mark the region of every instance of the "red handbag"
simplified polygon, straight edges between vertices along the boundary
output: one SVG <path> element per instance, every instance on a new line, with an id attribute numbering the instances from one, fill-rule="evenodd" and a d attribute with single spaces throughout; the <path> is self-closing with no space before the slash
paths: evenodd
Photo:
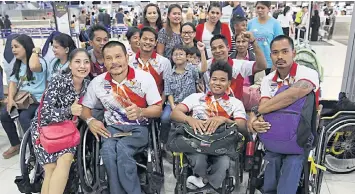
<path id="1" fill-rule="evenodd" d="M 51 154 L 68 148 L 77 146 L 80 142 L 80 134 L 74 121 L 72 121 L 77 119 L 77 116 L 74 116 L 73 120 L 66 120 L 62 122 L 57 123 L 53 123 L 46 126 L 40 126 L 40 111 L 43 106 L 43 102 L 44 94 L 43 96 L 40 105 L 38 109 L 38 128 L 40 136 L 36 143 L 41 144 L 47 153 Z M 82 100 L 80 97 L 79 104 L 80 104 Z"/>

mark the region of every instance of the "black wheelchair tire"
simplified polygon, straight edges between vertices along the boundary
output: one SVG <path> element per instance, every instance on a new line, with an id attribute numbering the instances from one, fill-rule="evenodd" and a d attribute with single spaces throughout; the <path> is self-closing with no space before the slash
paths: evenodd
<path id="1" fill-rule="evenodd" d="M 355 168 L 347 171 L 342 171 L 342 172 L 334 170 L 329 168 L 329 165 L 325 159 L 326 153 L 326 148 L 328 144 L 330 139 L 328 136 L 328 134 L 332 133 L 336 128 L 340 127 L 346 123 L 348 122 L 344 122 L 349 120 L 349 123 L 354 123 L 355 125 L 355 115 L 348 115 L 344 116 L 341 116 L 332 121 L 324 127 L 327 135 L 325 141 L 324 147 L 322 148 L 323 154 L 322 160 L 324 161 L 324 165 L 327 167 L 327 171 L 328 171 L 333 174 L 347 174 L 351 173 L 355 171 Z"/>

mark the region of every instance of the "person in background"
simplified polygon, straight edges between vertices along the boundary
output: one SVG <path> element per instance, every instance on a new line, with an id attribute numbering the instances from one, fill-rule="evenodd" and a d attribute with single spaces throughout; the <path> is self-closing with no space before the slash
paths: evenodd
<path id="1" fill-rule="evenodd" d="M 20 150 L 20 142 L 14 121 L 9 115 L 18 108 L 17 107 L 14 98 L 17 92 L 19 86 L 19 90 L 28 92 L 32 95 L 35 102 L 26 109 L 18 110 L 19 119 L 21 127 L 24 131 L 27 131 L 31 124 L 31 120 L 34 116 L 39 104 L 38 104 L 45 89 L 46 85 L 46 62 L 39 57 L 40 49 L 35 47 L 31 38 L 23 33 L 12 40 L 12 51 L 16 59 L 10 79 L 8 92 L 7 105 L 2 111 L 0 121 L 10 141 L 11 147 L 4 152 L 3 155 L 4 159 L 8 159 L 18 154 Z"/>
<path id="2" fill-rule="evenodd" d="M 0 16 L 0 30 L 5 29 L 4 26 L 4 24 L 3 19 L 1 13 Z"/>
<path id="3" fill-rule="evenodd" d="M 115 16 L 117 24 L 124 24 L 124 19 L 123 8 L 119 8 L 117 14 L 116 12 L 116 16 Z"/>
<path id="4" fill-rule="evenodd" d="M 170 60 L 171 58 L 172 49 L 176 46 L 182 44 L 180 33 L 182 22 L 182 9 L 180 5 L 176 4 L 171 4 L 168 9 L 168 14 L 166 27 L 162 28 L 159 32 L 158 36 L 157 53 L 166 57 Z"/>
<path id="5" fill-rule="evenodd" d="M 104 25 L 104 10 L 103 9 L 99 9 L 99 12 L 96 18 L 98 24 Z"/>
<path id="6" fill-rule="evenodd" d="M 90 26 L 94 26 L 96 23 L 95 12 L 93 12 L 91 13 Z"/>
<path id="7" fill-rule="evenodd" d="M 85 49 L 76 49 L 69 55 L 69 64 L 66 68 L 65 73 L 54 78 L 50 81 L 47 89 L 43 97 L 43 106 L 39 112 L 40 116 L 40 125 L 44 126 L 73 119 L 73 116 L 80 116 L 82 111 L 82 105 L 78 104 L 78 100 L 83 97 L 91 80 L 85 79 L 90 72 L 90 57 Z M 70 147 L 51 154 L 47 153 L 41 144 L 36 142 L 39 140 L 40 134 L 38 128 L 38 115 L 36 114 L 30 126 L 31 136 L 34 151 L 37 161 L 43 168 L 45 172 L 41 190 L 41 194 L 60 193 L 64 193 L 73 159 L 76 153 L 77 147 Z"/>
<path id="8" fill-rule="evenodd" d="M 231 21 L 231 24 L 233 24 L 234 37 L 233 35 L 232 40 L 232 46 L 229 52 L 230 55 L 232 59 L 235 58 L 236 48 L 236 36 L 242 33 L 247 31 L 247 18 L 238 16 L 239 15 L 234 15 Z M 250 48 L 252 51 L 252 44 L 250 44 Z"/>
<path id="9" fill-rule="evenodd" d="M 220 4 L 218 3 L 211 3 L 208 9 L 208 21 L 202 24 L 199 24 L 196 28 L 196 40 L 199 41 L 203 42 L 206 46 L 207 54 L 207 59 L 211 58 L 212 56 L 211 48 L 210 43 L 211 40 L 214 35 L 221 34 L 225 36 L 227 38 L 228 42 L 228 48 L 231 48 L 231 32 L 229 28 L 229 25 L 225 23 L 221 23 L 220 19 L 222 14 L 222 8 Z"/>
<path id="10" fill-rule="evenodd" d="M 271 54 L 270 47 L 270 43 L 276 36 L 284 34 L 283 33 L 280 23 L 274 18 L 268 15 L 270 11 L 271 2 L 269 1 L 258 1 L 256 4 L 256 8 L 258 17 L 255 18 L 249 21 L 247 26 L 247 30 L 253 33 L 256 40 L 259 46 L 263 52 L 266 59 L 267 63 L 266 75 L 270 73 L 272 67 L 272 63 L 270 55 Z"/>
<path id="11" fill-rule="evenodd" d="M 111 28 L 111 18 L 109 14 L 108 15 L 107 10 L 105 10 L 104 15 L 103 22 L 104 26 L 108 29 Z"/>
<path id="12" fill-rule="evenodd" d="M 4 29 L 11 30 L 12 26 L 12 24 L 10 20 L 8 15 L 5 15 L 4 24 Z"/>
<path id="13" fill-rule="evenodd" d="M 278 22 L 279 21 L 283 31 L 284 35 L 290 36 L 290 31 L 292 35 L 294 32 L 293 25 L 293 21 L 290 8 L 289 6 L 286 6 L 283 11 L 283 14 L 279 14 L 277 18 Z"/>
<path id="14" fill-rule="evenodd" d="M 184 21 L 184 22 L 188 22 L 193 23 L 194 21 L 194 16 L 192 8 L 188 8 Z"/>
<path id="15" fill-rule="evenodd" d="M 318 10 L 314 10 L 314 16 L 312 16 L 311 21 L 311 26 L 312 30 L 311 37 L 311 41 L 318 41 L 318 36 L 319 28 L 321 24 L 320 23 L 319 11 Z"/>
<path id="16" fill-rule="evenodd" d="M 206 16 L 207 18 L 206 14 L 206 10 L 202 7 L 200 7 L 199 18 L 199 24 L 202 24 L 206 22 Z"/>
<path id="17" fill-rule="evenodd" d="M 143 27 L 140 32 L 140 48 L 139 52 L 137 52 L 135 56 L 132 56 L 129 60 L 129 65 L 133 67 L 150 73 L 153 77 L 155 81 L 158 88 L 159 92 L 162 96 L 163 102 L 165 102 L 165 96 L 163 95 L 164 89 L 164 79 L 166 79 L 168 74 L 171 70 L 172 66 L 170 61 L 165 57 L 155 52 L 155 48 L 158 36 L 157 32 L 153 28 L 149 27 Z"/>
<path id="18" fill-rule="evenodd" d="M 146 26 L 149 26 L 157 30 L 158 33 L 163 27 L 163 24 L 162 19 L 161 12 L 157 4 L 150 3 L 144 8 L 143 13 L 143 23 L 138 25 L 138 28 L 141 29 Z"/>
<path id="19" fill-rule="evenodd" d="M 241 60 L 233 59 L 228 56 L 228 42 L 225 36 L 221 35 L 215 35 L 211 40 L 210 46 L 211 44 L 213 58 L 209 59 L 207 62 L 207 72 L 204 73 L 204 82 L 206 83 L 205 87 L 208 89 L 205 91 L 211 91 L 208 87 L 207 83 L 209 83 L 210 78 L 210 74 L 209 70 L 215 60 L 221 60 L 227 62 L 232 66 L 233 70 L 233 76 L 231 82 L 230 91 L 229 89 L 228 94 L 234 96 L 239 99 L 242 99 L 243 89 L 243 83 L 245 78 L 266 69 L 266 61 L 263 53 L 251 32 L 243 32 L 243 36 L 249 44 L 253 44 L 256 56 L 254 61 Z"/>
<path id="20" fill-rule="evenodd" d="M 295 25 L 296 25 L 295 32 L 295 40 L 296 38 L 297 40 L 299 32 L 298 34 L 299 29 L 303 29 L 300 33 L 300 37 L 303 38 L 305 33 L 305 24 L 307 23 L 308 13 L 308 6 L 304 6 L 301 11 L 300 11 L 296 14 Z"/>
<path id="21" fill-rule="evenodd" d="M 89 37 L 90 41 L 89 42 L 93 49 L 89 50 L 88 52 L 91 58 L 92 63 L 90 75 L 92 79 L 93 78 L 107 71 L 103 63 L 104 61 L 102 54 L 102 49 L 105 44 L 109 41 L 109 34 L 107 30 L 104 26 L 98 24 L 90 28 Z"/>
<path id="22" fill-rule="evenodd" d="M 86 26 L 86 17 L 87 17 L 84 9 L 83 11 L 82 9 L 81 13 L 78 18 L 79 25 L 79 29 L 82 30 L 84 30 Z"/>
<path id="23" fill-rule="evenodd" d="M 140 49 L 140 29 L 139 29 L 136 27 L 130 27 L 127 32 L 126 35 L 127 39 L 129 43 L 129 46 L 127 46 L 127 54 L 130 56 L 128 57 L 132 57 L 136 56 L 136 53 L 138 53 Z"/>
<path id="24" fill-rule="evenodd" d="M 47 80 L 48 82 L 53 78 L 58 75 L 62 74 L 64 71 L 68 69 L 69 63 L 69 56 L 72 51 L 76 49 L 76 46 L 73 40 L 69 35 L 62 33 L 54 37 L 52 47 L 53 47 L 53 51 L 55 58 L 49 63 L 47 70 Z"/>

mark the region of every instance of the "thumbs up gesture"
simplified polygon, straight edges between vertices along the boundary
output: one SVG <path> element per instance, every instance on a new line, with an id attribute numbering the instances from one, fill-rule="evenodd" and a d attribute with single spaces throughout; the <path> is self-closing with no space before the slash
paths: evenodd
<path id="1" fill-rule="evenodd" d="M 76 116 L 80 116 L 82 112 L 82 104 L 81 106 L 78 102 L 78 99 L 76 99 L 74 103 L 73 103 L 71 107 L 71 111 L 72 115 Z"/>

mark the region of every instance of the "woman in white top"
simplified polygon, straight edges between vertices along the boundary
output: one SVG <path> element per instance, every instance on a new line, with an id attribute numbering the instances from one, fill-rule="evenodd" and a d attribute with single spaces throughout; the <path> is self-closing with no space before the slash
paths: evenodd
<path id="1" fill-rule="evenodd" d="M 287 5 L 284 9 L 283 14 L 279 14 L 277 20 L 279 21 L 285 36 L 286 35 L 289 36 L 290 34 L 290 28 L 291 30 L 291 34 L 295 33 L 294 32 L 293 25 L 293 19 L 290 11 L 290 7 L 288 6 Z"/>

